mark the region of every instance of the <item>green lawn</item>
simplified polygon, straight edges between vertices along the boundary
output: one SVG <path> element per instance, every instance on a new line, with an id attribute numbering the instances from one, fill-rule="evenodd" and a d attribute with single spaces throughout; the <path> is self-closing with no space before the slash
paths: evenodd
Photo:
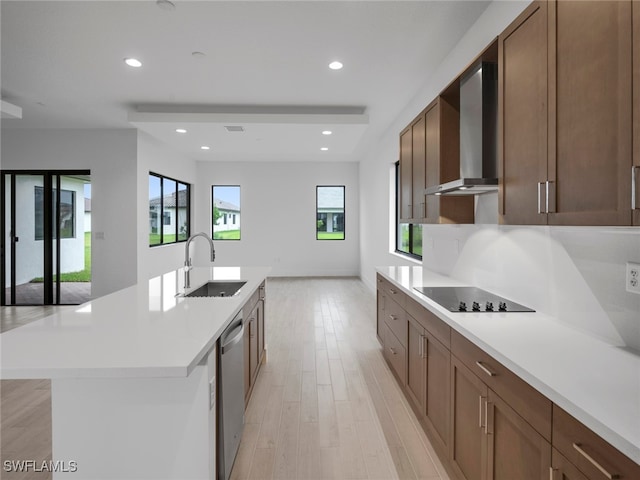
<path id="1" fill-rule="evenodd" d="M 60 282 L 91 282 L 91 232 L 84 232 L 84 269 L 80 271 L 64 273 L 60 274 Z M 40 283 L 44 280 L 41 276 L 30 281 L 33 283 Z"/>
<path id="2" fill-rule="evenodd" d="M 344 232 L 324 232 L 318 231 L 317 234 L 317 239 L 320 240 L 342 240 L 346 237 L 345 236 Z"/>
<path id="3" fill-rule="evenodd" d="M 240 240 L 241 236 L 241 231 L 239 230 L 227 230 L 229 231 L 214 232 L 213 240 Z"/>

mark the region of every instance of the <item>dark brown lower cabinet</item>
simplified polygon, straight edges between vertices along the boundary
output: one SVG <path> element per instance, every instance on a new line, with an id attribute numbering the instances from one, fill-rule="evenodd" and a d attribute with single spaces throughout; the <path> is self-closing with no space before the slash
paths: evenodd
<path id="1" fill-rule="evenodd" d="M 450 370 L 450 351 L 417 321 L 411 315 L 407 315 L 408 323 L 407 366 L 407 378 L 406 391 L 419 418 L 422 422 L 433 446 L 439 454 L 446 457 L 448 451 L 450 398 L 449 386 Z M 430 315 L 425 309 L 424 315 Z"/>
<path id="2" fill-rule="evenodd" d="M 560 453 L 554 447 L 552 450 L 552 470 L 549 476 L 550 480 L 590 480 L 583 474 Z"/>
<path id="3" fill-rule="evenodd" d="M 377 319 L 376 332 L 378 340 L 382 345 L 384 336 L 384 324 L 385 302 L 385 298 L 384 294 L 381 289 L 378 289 L 377 296 Z"/>
<path id="4" fill-rule="evenodd" d="M 453 402 L 451 456 L 454 468 L 459 477 L 468 480 L 510 480 L 517 479 L 548 480 L 551 463 L 551 445 L 514 410 L 461 362 L 452 355 L 452 396 Z"/>
<path id="5" fill-rule="evenodd" d="M 426 355 L 424 354 L 425 338 L 425 330 L 415 319 L 407 314 L 408 322 L 407 363 L 407 380 L 406 391 L 414 402 L 423 416 L 424 410 L 426 390 Z"/>
<path id="6" fill-rule="evenodd" d="M 459 360 L 455 356 L 451 356 L 451 396 L 452 402 L 450 456 L 454 470 L 460 479 L 471 480 L 482 480 L 486 479 L 487 445 L 485 437 L 484 410 L 488 393 L 488 387 L 481 381 Z"/>
<path id="7" fill-rule="evenodd" d="M 489 388 L 486 403 L 485 428 L 485 436 L 488 443 L 487 478 L 493 480 L 529 479 L 534 480 L 548 480 L 551 464 L 551 444 L 537 432 L 514 410 Z"/>
<path id="8" fill-rule="evenodd" d="M 244 374 L 245 396 L 245 404 L 248 403 L 265 351 L 264 345 L 265 319 L 265 284 L 263 283 L 254 293 L 243 307 L 244 334 L 243 338 L 244 346 Z"/>
<path id="9" fill-rule="evenodd" d="M 450 421 L 450 353 L 449 349 L 428 332 L 426 332 L 425 340 L 425 348 L 427 360 L 426 376 L 425 417 L 425 425 L 435 450 L 445 455 L 448 450 Z"/>

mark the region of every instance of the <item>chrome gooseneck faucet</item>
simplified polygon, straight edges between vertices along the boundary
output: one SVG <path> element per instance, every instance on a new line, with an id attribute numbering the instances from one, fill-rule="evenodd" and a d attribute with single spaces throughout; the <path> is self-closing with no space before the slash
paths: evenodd
<path id="1" fill-rule="evenodd" d="M 190 244 L 196 237 L 200 236 L 206 238 L 210 245 L 211 262 L 215 262 L 215 251 L 213 241 L 211 237 L 207 234 L 203 232 L 199 232 L 190 236 L 187 241 L 185 245 L 185 260 L 184 264 L 185 276 L 185 289 L 190 288 L 190 277 L 189 273 L 192 265 L 191 263 L 191 259 L 189 255 Z"/>

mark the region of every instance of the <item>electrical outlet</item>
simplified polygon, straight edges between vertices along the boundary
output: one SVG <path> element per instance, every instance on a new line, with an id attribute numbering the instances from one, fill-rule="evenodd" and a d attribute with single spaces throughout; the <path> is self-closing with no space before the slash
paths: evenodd
<path id="1" fill-rule="evenodd" d="M 628 292 L 640 294 L 640 264 L 632 262 L 627 262 L 626 267 L 626 289 Z"/>

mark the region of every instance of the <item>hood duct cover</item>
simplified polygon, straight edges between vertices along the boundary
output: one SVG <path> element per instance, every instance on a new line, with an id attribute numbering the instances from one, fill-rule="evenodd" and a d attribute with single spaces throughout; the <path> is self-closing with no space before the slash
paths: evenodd
<path id="1" fill-rule="evenodd" d="M 484 62 L 460 80 L 460 178 L 447 183 L 431 187 L 425 190 L 426 195 L 473 195 L 495 191 L 498 189 L 497 166 L 497 64 Z"/>

